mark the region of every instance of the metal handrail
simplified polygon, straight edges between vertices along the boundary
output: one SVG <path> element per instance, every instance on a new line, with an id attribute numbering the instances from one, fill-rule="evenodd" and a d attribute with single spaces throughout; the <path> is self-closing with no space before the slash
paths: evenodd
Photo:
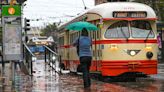
<path id="1" fill-rule="evenodd" d="M 34 55 L 26 44 L 27 43 L 23 43 L 26 48 L 31 55 L 35 57 L 35 55 Z"/>
<path id="2" fill-rule="evenodd" d="M 47 62 L 50 67 L 54 70 L 55 70 L 55 72 L 59 73 L 60 72 L 56 70 L 57 65 L 57 61 L 59 60 L 58 56 L 59 58 L 59 54 L 58 54 L 49 47 L 45 45 L 44 44 L 45 50 L 45 64 Z M 55 58 L 57 59 L 53 59 L 53 56 L 57 57 Z M 48 58 L 48 63 L 47 61 Z"/>
<path id="3" fill-rule="evenodd" d="M 33 57 L 36 57 L 30 49 L 26 43 L 23 43 L 23 47 L 24 45 L 23 50 L 23 57 L 24 61 L 23 59 L 22 66 L 25 68 L 22 69 L 25 74 L 29 75 L 33 75 L 33 62 L 32 64 L 33 60 Z"/>
<path id="4" fill-rule="evenodd" d="M 57 56 L 58 56 L 58 54 L 45 45 L 43 46 L 48 49 L 50 51 Z"/>

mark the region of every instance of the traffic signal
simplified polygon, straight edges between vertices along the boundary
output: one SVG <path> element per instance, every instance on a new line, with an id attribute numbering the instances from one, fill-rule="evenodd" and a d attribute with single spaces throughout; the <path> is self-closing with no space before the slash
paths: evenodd
<path id="1" fill-rule="evenodd" d="M 24 26 L 25 31 L 31 30 L 30 29 L 30 19 L 26 19 L 25 17 L 25 28 Z"/>

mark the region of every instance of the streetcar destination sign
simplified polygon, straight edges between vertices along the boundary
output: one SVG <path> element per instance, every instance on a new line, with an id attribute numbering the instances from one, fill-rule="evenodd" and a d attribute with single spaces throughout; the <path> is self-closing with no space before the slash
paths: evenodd
<path id="1" fill-rule="evenodd" d="M 116 18 L 143 18 L 147 17 L 147 13 L 143 11 L 139 12 L 131 11 L 117 11 L 113 12 L 113 17 Z"/>

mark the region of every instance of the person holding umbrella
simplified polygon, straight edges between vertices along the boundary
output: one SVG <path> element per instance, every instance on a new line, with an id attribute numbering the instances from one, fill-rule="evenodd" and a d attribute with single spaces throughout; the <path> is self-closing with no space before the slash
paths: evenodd
<path id="1" fill-rule="evenodd" d="M 73 46 L 77 46 L 78 45 L 79 53 L 78 53 L 79 55 L 81 67 L 83 75 L 83 78 L 84 88 L 89 88 L 91 85 L 90 75 L 89 71 L 91 64 L 92 56 L 91 49 L 92 41 L 90 37 L 88 37 L 88 32 L 86 28 L 83 28 L 81 34 L 81 35 L 78 39 L 77 38 L 73 44 Z"/>
<path id="2" fill-rule="evenodd" d="M 88 31 L 96 31 L 98 30 L 97 26 L 94 25 L 88 22 L 82 21 L 78 21 L 80 22 L 75 22 L 70 24 L 66 26 L 66 29 L 71 30 L 77 31 L 81 31 L 81 36 L 78 37 L 80 38 L 78 38 L 73 42 L 73 46 L 79 47 L 77 49 L 78 55 L 80 60 L 81 70 L 83 74 L 83 80 L 84 88 L 86 89 L 90 88 L 91 84 L 90 74 L 89 72 L 91 64 L 92 58 L 92 50 L 91 52 L 92 41 L 90 37 L 88 35 Z"/>

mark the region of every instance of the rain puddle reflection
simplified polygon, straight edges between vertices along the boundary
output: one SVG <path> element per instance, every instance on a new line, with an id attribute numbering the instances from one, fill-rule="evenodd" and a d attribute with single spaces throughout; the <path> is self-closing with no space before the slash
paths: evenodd
<path id="1" fill-rule="evenodd" d="M 15 81 L 15 86 L 16 92 L 164 92 L 163 90 L 164 88 L 164 81 L 154 80 L 139 80 L 135 82 L 103 82 L 93 79 L 92 80 L 92 84 L 90 89 L 85 90 L 83 87 L 83 83 L 82 76 L 79 76 L 71 74 L 62 74 L 60 75 L 57 73 L 50 67 L 43 62 L 34 62 L 33 67 L 34 65 L 34 72 L 33 77 L 27 76 L 18 71 L 16 74 Z"/>

